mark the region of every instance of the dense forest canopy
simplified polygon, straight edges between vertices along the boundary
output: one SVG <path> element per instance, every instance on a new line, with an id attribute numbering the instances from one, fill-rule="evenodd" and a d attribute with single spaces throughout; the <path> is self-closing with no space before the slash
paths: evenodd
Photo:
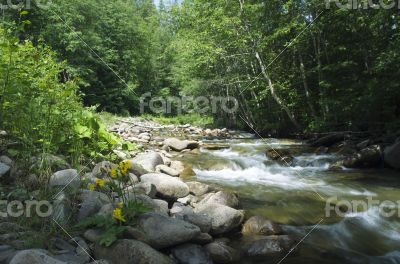
<path id="1" fill-rule="evenodd" d="M 208 114 L 214 116 L 217 123 L 237 127 L 247 127 L 246 123 L 253 124 L 260 132 L 286 134 L 298 131 L 354 130 L 367 131 L 384 131 L 398 128 L 400 112 L 400 52 L 399 9 L 369 8 L 348 9 L 317 0 L 261 1 L 227 0 L 187 0 L 165 4 L 161 0 L 157 6 L 150 0 L 117 0 L 113 1 L 97 0 L 54 0 L 45 8 L 20 0 L 19 8 L 3 9 L 2 27 L 5 34 L 18 36 L 20 43 L 30 40 L 34 46 L 45 46 L 54 51 L 57 60 L 65 63 L 59 75 L 60 82 L 65 83 L 72 81 L 78 86 L 85 105 L 120 114 L 140 114 L 140 96 L 149 92 L 153 96 L 223 96 L 236 98 L 239 107 L 236 113 L 227 113 L 222 110 Z M 188 111 L 197 112 L 193 107 Z"/>

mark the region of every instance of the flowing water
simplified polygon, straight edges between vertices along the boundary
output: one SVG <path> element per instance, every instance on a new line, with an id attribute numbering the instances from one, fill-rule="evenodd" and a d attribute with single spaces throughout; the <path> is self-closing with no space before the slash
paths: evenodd
<path id="1" fill-rule="evenodd" d="M 367 209 L 360 208 L 355 212 L 343 207 L 343 202 L 339 202 L 342 215 L 337 215 L 334 210 L 328 209 L 339 201 L 366 201 L 370 199 L 382 202 L 387 200 L 395 202 L 400 199 L 400 173 L 389 170 L 353 170 L 331 171 L 328 166 L 342 157 L 332 154 L 317 155 L 305 144 L 299 141 L 271 139 L 263 140 L 248 139 L 205 141 L 209 144 L 229 144 L 229 148 L 218 150 L 201 150 L 200 155 L 187 155 L 184 159 L 192 165 L 197 175 L 196 180 L 237 192 L 240 198 L 242 208 L 246 210 L 246 216 L 261 215 L 282 224 L 285 232 L 300 241 L 299 248 L 281 263 L 400 263 L 400 217 L 397 209 L 392 217 L 382 216 L 377 204 Z M 295 158 L 292 167 L 269 160 L 265 154 L 268 148 L 281 149 L 288 149 Z M 332 197 L 337 197 L 337 201 L 325 202 Z M 242 263 L 253 263 L 244 259 Z"/>

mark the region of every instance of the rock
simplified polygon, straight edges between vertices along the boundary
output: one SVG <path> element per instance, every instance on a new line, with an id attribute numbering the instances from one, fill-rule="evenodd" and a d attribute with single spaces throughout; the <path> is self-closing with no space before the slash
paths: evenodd
<path id="1" fill-rule="evenodd" d="M 156 171 L 159 172 L 164 173 L 171 176 L 175 177 L 179 177 L 179 172 L 174 169 L 169 167 L 165 165 L 159 165 L 156 167 Z"/>
<path id="2" fill-rule="evenodd" d="M 111 216 L 113 214 L 113 210 L 117 207 L 114 204 L 111 203 L 103 205 L 97 213 L 97 215 L 104 216 Z"/>
<path id="3" fill-rule="evenodd" d="M 239 201 L 237 195 L 235 194 L 224 191 L 218 191 L 220 192 L 207 194 L 196 206 L 196 207 L 200 207 L 205 205 L 206 204 L 219 204 L 234 208 L 238 208 L 239 204 Z"/>
<path id="4" fill-rule="evenodd" d="M 1 178 L 7 175 L 10 171 L 11 167 L 8 165 L 4 163 L 0 162 L 0 178 Z"/>
<path id="5" fill-rule="evenodd" d="M 103 161 L 95 165 L 94 169 L 92 171 L 93 177 L 99 178 L 101 179 L 106 177 L 109 175 L 110 175 L 111 170 L 118 167 L 117 165 L 112 163 L 108 161 Z"/>
<path id="6" fill-rule="evenodd" d="M 183 171 L 185 170 L 185 168 L 184 164 L 180 161 L 171 161 L 170 167 L 176 171 L 180 174 L 184 172 Z"/>
<path id="7" fill-rule="evenodd" d="M 155 172 L 156 170 L 156 166 L 159 165 L 164 164 L 162 157 L 156 152 L 145 152 L 147 153 L 142 153 L 138 155 L 133 159 L 131 159 L 131 163 L 133 168 L 138 165 L 148 172 Z M 137 175 L 139 174 L 134 173 Z"/>
<path id="8" fill-rule="evenodd" d="M 76 189 L 80 187 L 81 181 L 77 171 L 74 169 L 69 169 L 65 170 L 59 171 L 55 173 L 50 177 L 49 186 L 52 187 L 67 187 L 76 188 Z"/>
<path id="9" fill-rule="evenodd" d="M 210 234 L 206 233 L 201 233 L 200 235 L 196 237 L 192 240 L 190 242 L 197 244 L 204 245 L 212 242 L 213 241 L 213 237 Z"/>
<path id="10" fill-rule="evenodd" d="M 347 138 L 346 134 L 342 133 L 335 133 L 317 139 L 312 142 L 311 141 L 311 146 L 315 147 L 326 146 L 324 147 L 329 147 L 338 142 L 341 141 L 345 140 L 346 136 Z"/>
<path id="11" fill-rule="evenodd" d="M 266 152 L 267 157 L 271 159 L 272 160 L 277 160 L 281 159 L 281 158 L 286 156 L 290 157 L 291 156 L 289 151 L 284 149 L 268 149 Z"/>
<path id="12" fill-rule="evenodd" d="M 224 205 L 218 204 L 206 204 L 202 206 L 194 208 L 194 212 L 200 214 L 204 214 L 211 218 L 211 229 L 210 234 L 215 235 L 222 234 L 228 232 L 237 227 L 243 222 L 244 216 L 243 212 Z"/>
<path id="13" fill-rule="evenodd" d="M 229 263 L 236 262 L 240 259 L 240 255 L 236 250 L 222 242 L 217 241 L 208 244 L 204 246 L 204 247 L 210 255 L 212 259 L 215 263 Z"/>
<path id="14" fill-rule="evenodd" d="M 149 243 L 153 248 L 159 249 L 168 247 L 184 243 L 190 241 L 196 237 L 200 235 L 200 228 L 194 225 L 184 221 L 172 218 L 156 213 L 147 213 L 139 216 L 139 222 L 138 227 L 144 232 Z"/>
<path id="15" fill-rule="evenodd" d="M 99 230 L 95 229 L 89 229 L 84 232 L 83 237 L 88 241 L 94 243 L 98 241 L 103 232 Z"/>
<path id="16" fill-rule="evenodd" d="M 177 219 L 183 220 L 199 227 L 201 231 L 201 232 L 206 233 L 210 232 L 211 228 L 211 218 L 209 217 L 205 214 L 198 214 L 193 211 L 193 209 L 187 206 L 182 205 L 178 203 L 174 203 L 174 205 L 171 209 L 170 211 L 172 216 L 176 218 Z"/>
<path id="17" fill-rule="evenodd" d="M 368 147 L 371 141 L 368 139 L 366 140 L 365 140 L 361 142 L 356 145 L 357 149 L 358 149 L 360 150 L 365 148 Z"/>
<path id="18" fill-rule="evenodd" d="M 129 154 L 126 153 L 122 151 L 118 150 L 113 150 L 113 153 L 116 154 L 119 159 L 124 160 L 128 159 L 129 158 Z"/>
<path id="19" fill-rule="evenodd" d="M 77 199 L 81 202 L 78 214 L 78 220 L 81 220 L 87 217 L 91 216 L 95 214 L 105 205 L 111 203 L 110 199 L 106 194 L 99 192 L 87 190 L 82 190 Z"/>
<path id="20" fill-rule="evenodd" d="M 58 171 L 62 170 L 71 169 L 72 168 L 70 164 L 65 160 L 65 157 L 57 156 L 50 154 L 42 154 L 39 159 L 39 160 L 40 163 L 44 162 L 50 167 L 52 171 Z"/>
<path id="21" fill-rule="evenodd" d="M 52 218 L 61 224 L 65 224 L 69 221 L 72 216 L 72 214 L 73 210 L 71 201 L 68 199 L 67 195 L 63 192 L 61 192 L 61 193 L 57 195 L 53 202 L 53 207 Z"/>
<path id="22" fill-rule="evenodd" d="M 257 240 L 253 242 L 248 246 L 246 250 L 246 254 L 250 257 L 265 258 L 270 258 L 281 257 L 288 253 L 294 245 L 294 240 L 288 236 L 284 235 L 282 236 L 270 236 Z"/>
<path id="23" fill-rule="evenodd" d="M 142 242 L 135 240 L 122 239 L 117 241 L 110 247 L 103 247 L 95 243 L 94 253 L 95 259 L 102 259 L 107 260 L 111 264 L 173 264 L 174 262 L 169 258 L 163 254 L 155 250 L 146 244 Z"/>
<path id="24" fill-rule="evenodd" d="M 196 174 L 191 166 L 187 166 L 180 174 L 180 177 L 183 179 L 190 179 L 195 176 L 196 176 Z"/>
<path id="25" fill-rule="evenodd" d="M 230 147 L 230 145 L 216 144 L 204 144 L 201 146 L 203 149 L 212 150 L 216 150 L 229 149 Z"/>
<path id="26" fill-rule="evenodd" d="M 157 191 L 157 190 L 155 185 L 149 182 L 141 182 L 133 186 L 130 186 L 127 191 L 130 193 L 135 194 L 143 194 L 148 196 L 151 198 L 155 198 Z"/>
<path id="27" fill-rule="evenodd" d="M 194 181 L 189 181 L 191 182 L 186 182 L 187 186 L 188 185 L 190 193 L 191 193 L 197 196 L 201 196 L 212 191 L 212 189 L 209 185 L 202 183 Z"/>
<path id="28" fill-rule="evenodd" d="M 189 188 L 183 181 L 179 179 L 165 174 L 159 173 L 153 173 L 147 174 L 141 176 L 141 182 L 147 182 L 151 183 L 155 185 L 157 190 L 157 193 L 160 197 L 168 199 L 175 199 L 184 197 L 189 194 Z"/>
<path id="29" fill-rule="evenodd" d="M 183 204 L 188 205 L 190 204 L 191 205 L 198 202 L 199 200 L 199 198 L 193 195 L 189 194 L 189 195 L 182 198 L 177 199 L 177 202 L 179 202 Z"/>
<path id="30" fill-rule="evenodd" d="M 136 228 L 129 226 L 126 227 L 125 238 L 133 239 L 146 243 L 148 243 L 146 236 L 142 231 Z"/>
<path id="31" fill-rule="evenodd" d="M 138 177 L 134 174 L 133 173 L 129 173 L 129 175 L 130 183 L 135 184 L 139 183 L 140 181 Z"/>
<path id="32" fill-rule="evenodd" d="M 14 256 L 19 252 L 10 246 L 6 245 L 0 245 L 0 263 L 4 264 L 9 263 Z"/>
<path id="33" fill-rule="evenodd" d="M 164 145 L 167 146 L 173 150 L 178 151 L 182 151 L 186 149 L 194 149 L 199 147 L 199 143 L 195 141 L 182 140 L 175 138 L 169 138 L 164 141 Z"/>
<path id="34" fill-rule="evenodd" d="M 11 167 L 13 163 L 13 161 L 7 156 L 3 155 L 1 156 L 0 157 L 0 162 Z"/>
<path id="35" fill-rule="evenodd" d="M 8 134 L 6 131 L 2 130 L 0 130 L 0 136 L 2 137 L 6 137 Z"/>
<path id="36" fill-rule="evenodd" d="M 67 263 L 56 259 L 50 256 L 50 254 L 45 250 L 33 249 L 29 249 L 31 250 L 24 250 L 19 252 L 11 259 L 10 264 L 27 264 L 25 263 L 34 264 L 67 264 Z"/>
<path id="37" fill-rule="evenodd" d="M 172 249 L 171 251 L 173 256 L 177 259 L 180 264 L 211 264 L 213 263 L 208 252 L 203 249 L 204 248 L 199 245 L 191 244 L 184 244 L 179 246 Z"/>
<path id="38" fill-rule="evenodd" d="M 396 169 L 400 169 L 400 141 L 396 141 L 398 142 L 384 149 L 384 159 L 386 164 L 391 167 Z"/>
<path id="39" fill-rule="evenodd" d="M 245 222 L 242 229 L 242 233 L 245 235 L 263 235 L 267 236 L 272 235 L 277 235 L 282 233 L 282 230 L 278 224 L 271 221 L 261 216 L 253 216 Z"/>
<path id="40" fill-rule="evenodd" d="M 382 151 L 380 146 L 378 145 L 374 145 L 363 149 L 354 155 L 347 159 L 343 161 L 343 165 L 346 167 L 351 168 L 371 168 L 379 166 L 380 163 L 381 165 L 382 159 Z"/>

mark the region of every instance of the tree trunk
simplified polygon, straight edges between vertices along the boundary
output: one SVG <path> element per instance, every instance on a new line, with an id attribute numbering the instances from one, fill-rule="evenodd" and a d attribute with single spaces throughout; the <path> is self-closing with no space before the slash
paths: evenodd
<path id="1" fill-rule="evenodd" d="M 299 55 L 300 69 L 303 82 L 304 89 L 306 97 L 307 104 L 308 104 L 312 115 L 315 120 L 317 117 L 316 112 L 311 100 L 310 93 L 307 81 L 305 68 L 304 65 L 301 53 L 299 51 Z"/>

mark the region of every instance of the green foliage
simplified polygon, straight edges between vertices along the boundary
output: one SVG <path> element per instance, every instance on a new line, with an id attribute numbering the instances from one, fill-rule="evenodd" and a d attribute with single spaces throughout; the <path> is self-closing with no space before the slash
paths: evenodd
<path id="1" fill-rule="evenodd" d="M 189 124 L 197 126 L 206 127 L 213 126 L 214 122 L 213 118 L 209 116 L 197 114 L 186 114 L 184 115 L 180 115 L 168 117 L 164 116 L 162 116 L 142 115 L 143 118 L 155 121 L 156 122 L 163 124 L 171 124 L 178 125 Z"/>

